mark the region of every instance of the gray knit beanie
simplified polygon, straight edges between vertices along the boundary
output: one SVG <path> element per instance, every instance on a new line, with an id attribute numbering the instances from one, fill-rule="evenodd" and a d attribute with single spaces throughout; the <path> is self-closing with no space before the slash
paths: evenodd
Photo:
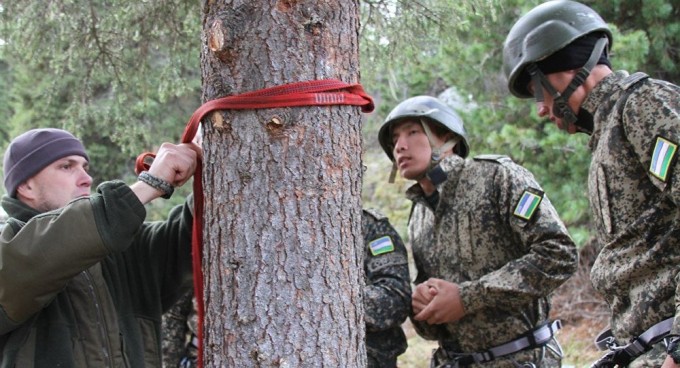
<path id="1" fill-rule="evenodd" d="M 60 129 L 48 128 L 30 130 L 16 137 L 9 145 L 4 155 L 4 185 L 8 196 L 15 197 L 17 187 L 55 161 L 61 158 L 72 155 L 78 155 L 90 160 L 81 141 L 68 132 Z"/>

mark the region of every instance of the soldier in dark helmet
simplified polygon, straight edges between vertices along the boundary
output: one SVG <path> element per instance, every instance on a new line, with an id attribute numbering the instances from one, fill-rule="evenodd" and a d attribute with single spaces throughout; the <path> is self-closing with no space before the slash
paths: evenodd
<path id="1" fill-rule="evenodd" d="M 438 341 L 439 345 L 432 358 L 432 367 L 560 367 L 562 351 L 554 335 L 560 327 L 559 321 L 549 321 L 549 294 L 570 277 L 576 269 L 577 254 L 575 246 L 564 224 L 532 174 L 505 155 L 483 155 L 468 159 L 467 136 L 461 118 L 440 100 L 426 95 L 406 99 L 393 109 L 379 131 L 379 142 L 401 176 L 416 182 L 405 194 L 414 203 L 408 226 L 417 273 L 415 289 L 412 296 L 412 321 L 418 333 L 424 338 Z"/>
<path id="2" fill-rule="evenodd" d="M 574 1 L 558 0 L 547 2 L 535 7 L 517 21 L 508 34 L 504 44 L 504 68 L 510 92 L 519 98 L 536 98 L 539 116 L 545 116 L 570 133 L 583 132 L 589 134 L 592 157 L 588 182 L 588 193 L 598 241 L 603 247 L 591 271 L 592 283 L 608 302 L 612 312 L 610 329 L 596 339 L 599 348 L 611 350 L 598 366 L 613 366 L 650 367 L 657 366 L 672 367 L 680 364 L 678 302 L 680 295 L 678 268 L 680 261 L 680 226 L 678 222 L 680 199 L 680 169 L 676 162 L 678 143 L 680 139 L 680 88 L 668 82 L 650 78 L 646 74 L 612 70 L 608 50 L 612 43 L 612 34 L 604 20 L 592 8 Z"/>

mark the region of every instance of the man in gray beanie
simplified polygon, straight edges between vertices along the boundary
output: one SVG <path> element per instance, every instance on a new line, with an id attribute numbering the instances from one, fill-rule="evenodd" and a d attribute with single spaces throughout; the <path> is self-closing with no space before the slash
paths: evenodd
<path id="1" fill-rule="evenodd" d="M 137 182 L 129 186 L 120 181 L 105 181 L 91 194 L 92 179 L 88 173 L 89 158 L 81 142 L 67 131 L 47 128 L 31 130 L 15 138 L 8 147 L 4 157 L 4 182 L 7 194 L 0 201 L 9 218 L 0 236 L 0 366 L 65 367 L 161 367 L 160 330 L 161 313 L 191 288 L 191 233 L 193 217 L 192 196 L 171 211 L 167 220 L 153 223 L 145 222 L 145 204 L 159 197 L 169 198 L 174 187 L 183 185 L 194 173 L 200 148 L 193 144 L 162 144 L 150 169 L 142 173 Z"/>
<path id="2" fill-rule="evenodd" d="M 54 161 L 61 158 L 73 155 L 79 156 L 89 162 L 88 156 L 82 143 L 70 133 L 60 129 L 47 128 L 31 130 L 22 134 L 14 139 L 4 155 L 4 183 L 8 196 L 16 198 L 16 191 L 19 186 Z"/>

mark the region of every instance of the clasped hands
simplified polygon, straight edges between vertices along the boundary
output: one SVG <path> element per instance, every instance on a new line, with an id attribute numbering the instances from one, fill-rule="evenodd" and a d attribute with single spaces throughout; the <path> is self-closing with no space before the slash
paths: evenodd
<path id="1" fill-rule="evenodd" d="M 414 315 L 414 319 L 418 321 L 424 321 L 431 325 L 454 322 L 460 320 L 465 314 L 465 312 L 460 295 L 460 289 L 458 284 L 435 278 L 431 278 L 426 281 L 416 286 L 412 296 L 412 307 Z"/>

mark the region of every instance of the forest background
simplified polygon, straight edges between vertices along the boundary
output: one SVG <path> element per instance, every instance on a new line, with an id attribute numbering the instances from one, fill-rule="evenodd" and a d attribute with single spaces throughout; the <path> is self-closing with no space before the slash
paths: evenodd
<path id="1" fill-rule="evenodd" d="M 376 208 L 386 214 L 407 242 L 406 224 L 411 204 L 402 195 L 409 183 L 398 178 L 395 184 L 387 184 L 391 165 L 377 142 L 377 131 L 388 112 L 399 102 L 411 96 L 423 94 L 441 97 L 464 117 L 472 156 L 485 153 L 505 154 L 532 171 L 559 212 L 581 251 L 582 270 L 554 295 L 554 314 L 566 321 L 562 339 L 569 364 L 581 365 L 599 355 L 591 349 L 593 335 L 606 324 L 607 310 L 588 283 L 588 267 L 598 249 L 593 240 L 586 190 L 587 171 L 589 166 L 588 136 L 563 134 L 550 122 L 536 116 L 533 101 L 516 99 L 508 93 L 502 67 L 502 45 L 507 32 L 517 18 L 542 1 L 525 0 L 361 0 L 361 83 L 376 102 L 376 111 L 366 116 L 362 130 L 364 151 L 363 206 Z M 201 32 L 201 2 L 183 0 L 52 0 L 0 0 L 0 147 L 3 152 L 11 137 L 33 127 L 59 127 L 73 132 L 84 140 L 90 154 L 95 182 L 116 178 L 132 182 L 134 158 L 141 152 L 154 150 L 162 141 L 178 142 L 188 119 L 201 102 L 200 49 L 203 44 Z M 601 14 L 614 32 L 611 60 L 615 69 L 639 70 L 677 84 L 680 79 L 680 5 L 674 0 L 583 1 Z M 409 351 L 399 359 L 405 367 L 425 366 L 432 343 L 422 342 L 410 332 Z M 151 205 L 151 218 L 165 214 L 168 207 L 180 202 L 182 195 Z"/>

